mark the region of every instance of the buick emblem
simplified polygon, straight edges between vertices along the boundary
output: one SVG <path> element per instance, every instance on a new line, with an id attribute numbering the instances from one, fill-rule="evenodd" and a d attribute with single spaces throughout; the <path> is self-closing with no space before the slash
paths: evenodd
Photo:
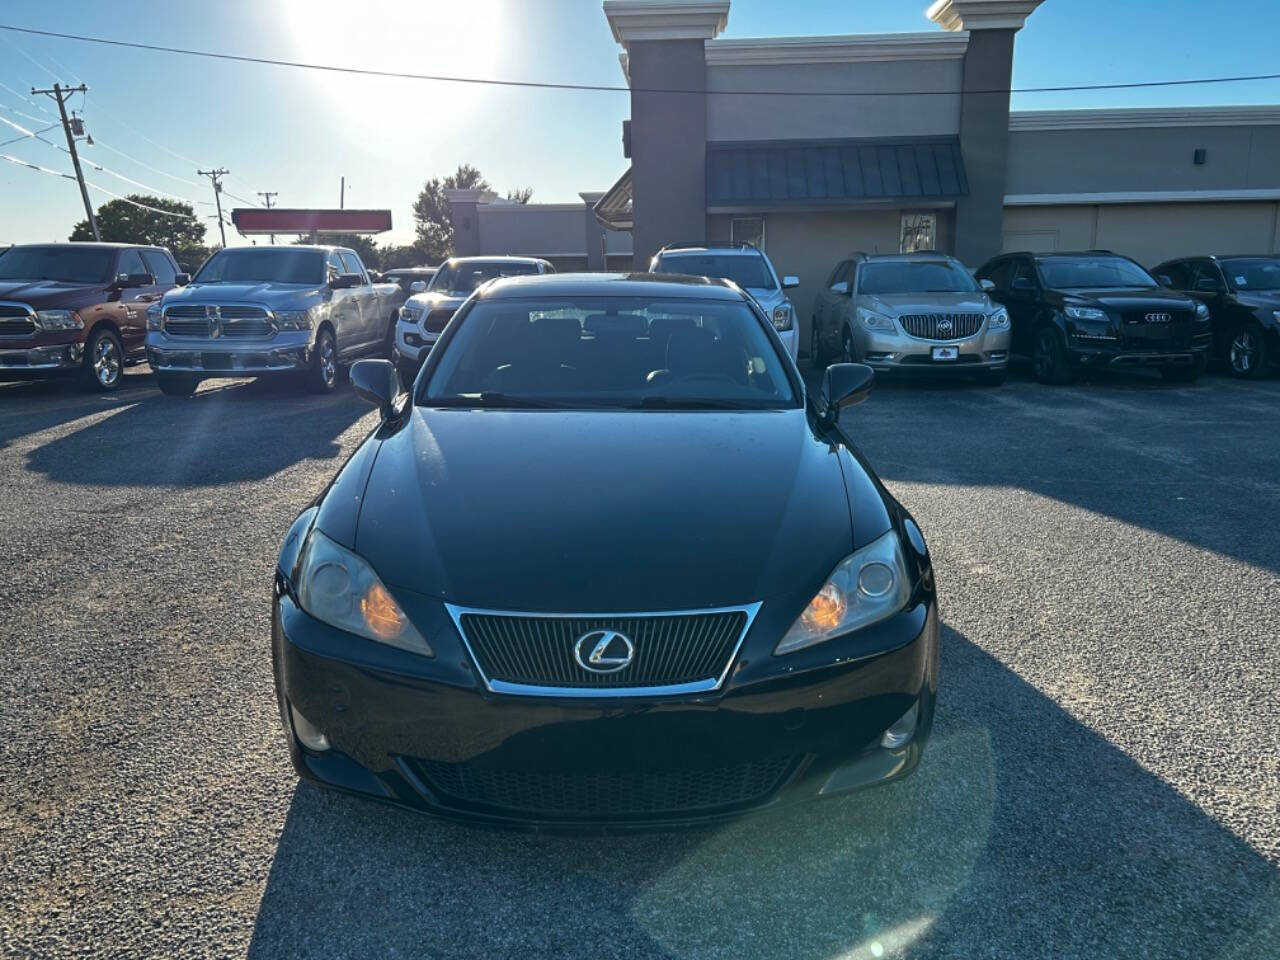
<path id="1" fill-rule="evenodd" d="M 1171 314 L 1166 312 L 1154 312 L 1145 314 L 1145 320 L 1148 322 L 1157 323 L 1170 322 L 1172 318 Z"/>
<path id="2" fill-rule="evenodd" d="M 948 335 L 952 333 L 953 329 L 953 323 L 951 319 L 945 317 L 938 320 L 937 327 L 938 333 L 942 335 Z"/>
<path id="3" fill-rule="evenodd" d="M 581 635 L 575 643 L 574 652 L 575 659 L 581 668 L 594 673 L 613 673 L 621 670 L 630 665 L 634 657 L 634 647 L 631 640 L 625 634 L 609 629 L 596 629 Z"/>

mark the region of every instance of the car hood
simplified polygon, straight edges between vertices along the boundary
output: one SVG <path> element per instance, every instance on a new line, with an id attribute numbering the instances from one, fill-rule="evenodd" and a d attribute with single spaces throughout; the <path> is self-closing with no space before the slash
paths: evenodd
<path id="1" fill-rule="evenodd" d="M 326 288 L 318 285 L 265 282 L 236 283 L 231 282 L 194 283 L 171 291 L 163 297 L 166 306 L 178 303 L 202 304 L 207 303 L 244 302 L 273 304 L 293 303 L 299 300 L 323 298 L 328 292 Z"/>
<path id="2" fill-rule="evenodd" d="M 866 298 L 865 303 L 872 309 L 890 316 L 937 312 L 941 310 L 959 313 L 987 313 L 993 306 L 985 294 L 978 292 L 957 293 L 909 293 L 873 295 Z"/>
<path id="3" fill-rule="evenodd" d="M 799 590 L 809 597 L 852 548 L 850 510 L 837 449 L 813 436 L 803 410 L 736 412 L 473 411 L 414 408 L 405 426 L 382 442 L 362 501 L 354 545 L 388 584 L 468 606 L 551 612 L 609 612 L 703 608 L 747 603 Z"/>
<path id="4" fill-rule="evenodd" d="M 1158 308 L 1178 310 L 1187 310 L 1194 309 L 1196 301 L 1185 294 L 1163 288 L 1141 288 L 1130 288 L 1068 289 L 1059 292 L 1066 299 L 1072 301 L 1086 301 L 1119 310 L 1146 308 Z"/>
<path id="5" fill-rule="evenodd" d="M 105 284 L 81 284 L 51 281 L 4 280 L 0 282 L 0 300 L 14 301 L 24 303 L 36 308 L 55 307 L 69 308 L 99 299 L 105 288 Z"/>
<path id="6" fill-rule="evenodd" d="M 441 309 L 447 309 L 456 310 L 465 300 L 466 296 L 453 296 L 441 293 L 423 292 L 407 298 L 406 305 L 411 305 L 414 312 Z"/>
<path id="7" fill-rule="evenodd" d="M 783 289 L 744 288 L 767 314 L 776 307 L 788 301 Z"/>

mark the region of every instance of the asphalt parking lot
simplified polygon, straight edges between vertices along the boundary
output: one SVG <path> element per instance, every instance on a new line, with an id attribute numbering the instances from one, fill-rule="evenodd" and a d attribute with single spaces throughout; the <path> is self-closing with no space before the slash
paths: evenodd
<path id="1" fill-rule="evenodd" d="M 852 434 L 931 540 L 945 620 L 942 687 L 935 737 L 916 776 L 879 790 L 694 832 L 587 838 L 494 832 L 440 822 L 299 786 L 287 762 L 271 687 L 268 596 L 276 549 L 288 524 L 374 424 L 375 414 L 346 389 L 322 399 L 272 384 L 214 381 L 189 400 L 163 398 L 143 371 L 110 397 L 50 384 L 0 386 L 0 517 L 5 555 L 0 595 L 0 952 L 7 957 L 330 957 L 1005 958 L 1118 957 L 1277 958 L 1280 945 L 1280 379 L 1243 383 L 1212 375 L 1188 387 L 1135 375 L 1048 389 L 1017 375 L 1002 389 L 947 383 L 879 385 L 868 403 L 845 413 Z"/>

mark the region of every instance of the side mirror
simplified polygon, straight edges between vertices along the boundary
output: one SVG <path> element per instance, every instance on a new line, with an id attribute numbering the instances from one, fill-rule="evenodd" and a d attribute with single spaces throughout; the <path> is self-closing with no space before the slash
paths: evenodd
<path id="1" fill-rule="evenodd" d="M 1157 274 L 1156 279 L 1158 284 L 1163 287 L 1172 288 L 1173 284 L 1172 279 L 1169 275 L 1163 274 Z"/>
<path id="2" fill-rule="evenodd" d="M 191 282 L 190 274 L 183 272 L 175 274 L 174 282 L 176 286 L 185 286 Z"/>
<path id="3" fill-rule="evenodd" d="M 849 293 L 849 283 L 846 281 L 841 281 L 832 285 L 830 289 L 834 293 L 838 295 L 847 296 Z"/>
<path id="4" fill-rule="evenodd" d="M 350 367 L 349 376 L 354 392 L 361 398 L 378 407 L 384 419 L 388 418 L 392 412 L 393 403 L 400 392 L 400 383 L 398 374 L 393 363 L 384 359 L 364 359 L 356 362 Z"/>
<path id="5" fill-rule="evenodd" d="M 801 284 L 797 276 L 784 276 L 782 279 L 782 285 L 783 289 L 790 289 L 798 287 Z"/>
<path id="6" fill-rule="evenodd" d="M 984 278 L 979 281 L 980 286 L 983 291 L 988 293 L 993 292 L 996 288 L 994 282 L 989 279 Z"/>
<path id="7" fill-rule="evenodd" d="M 1030 279 L 1026 277 L 1017 277 L 1011 282 L 1010 289 L 1014 291 L 1025 292 L 1034 292 L 1034 285 Z"/>
<path id="8" fill-rule="evenodd" d="M 361 275 L 353 273 L 347 273 L 345 274 L 340 274 L 332 279 L 329 284 L 331 289 L 348 289 L 358 287 L 362 285 L 362 279 Z"/>
<path id="9" fill-rule="evenodd" d="M 1217 280 L 1213 278 L 1202 278 L 1196 281 L 1196 290 L 1199 292 L 1218 293 L 1222 292 L 1222 284 Z"/>
<path id="10" fill-rule="evenodd" d="M 114 286 L 119 289 L 137 288 L 154 285 L 156 280 L 152 275 L 143 273 L 139 274 L 131 274 L 121 273 L 116 275 Z"/>
<path id="11" fill-rule="evenodd" d="M 411 283 L 409 287 L 409 292 L 411 295 L 421 293 L 425 291 L 427 287 L 426 282 L 419 280 Z"/>
<path id="12" fill-rule="evenodd" d="M 827 368 L 822 380 L 821 393 L 823 404 L 823 415 L 829 421 L 836 421 L 842 408 L 863 402 L 869 396 L 874 380 L 874 371 L 867 365 L 856 363 L 837 363 Z"/>

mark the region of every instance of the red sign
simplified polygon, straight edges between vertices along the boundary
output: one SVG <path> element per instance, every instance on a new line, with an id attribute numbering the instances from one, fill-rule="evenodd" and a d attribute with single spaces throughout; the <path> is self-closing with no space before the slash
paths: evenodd
<path id="1" fill-rule="evenodd" d="M 391 210 L 331 209 L 327 210 L 274 208 L 270 209 L 238 208 L 231 211 L 232 222 L 242 235 L 274 234 L 372 234 L 392 230 Z"/>

